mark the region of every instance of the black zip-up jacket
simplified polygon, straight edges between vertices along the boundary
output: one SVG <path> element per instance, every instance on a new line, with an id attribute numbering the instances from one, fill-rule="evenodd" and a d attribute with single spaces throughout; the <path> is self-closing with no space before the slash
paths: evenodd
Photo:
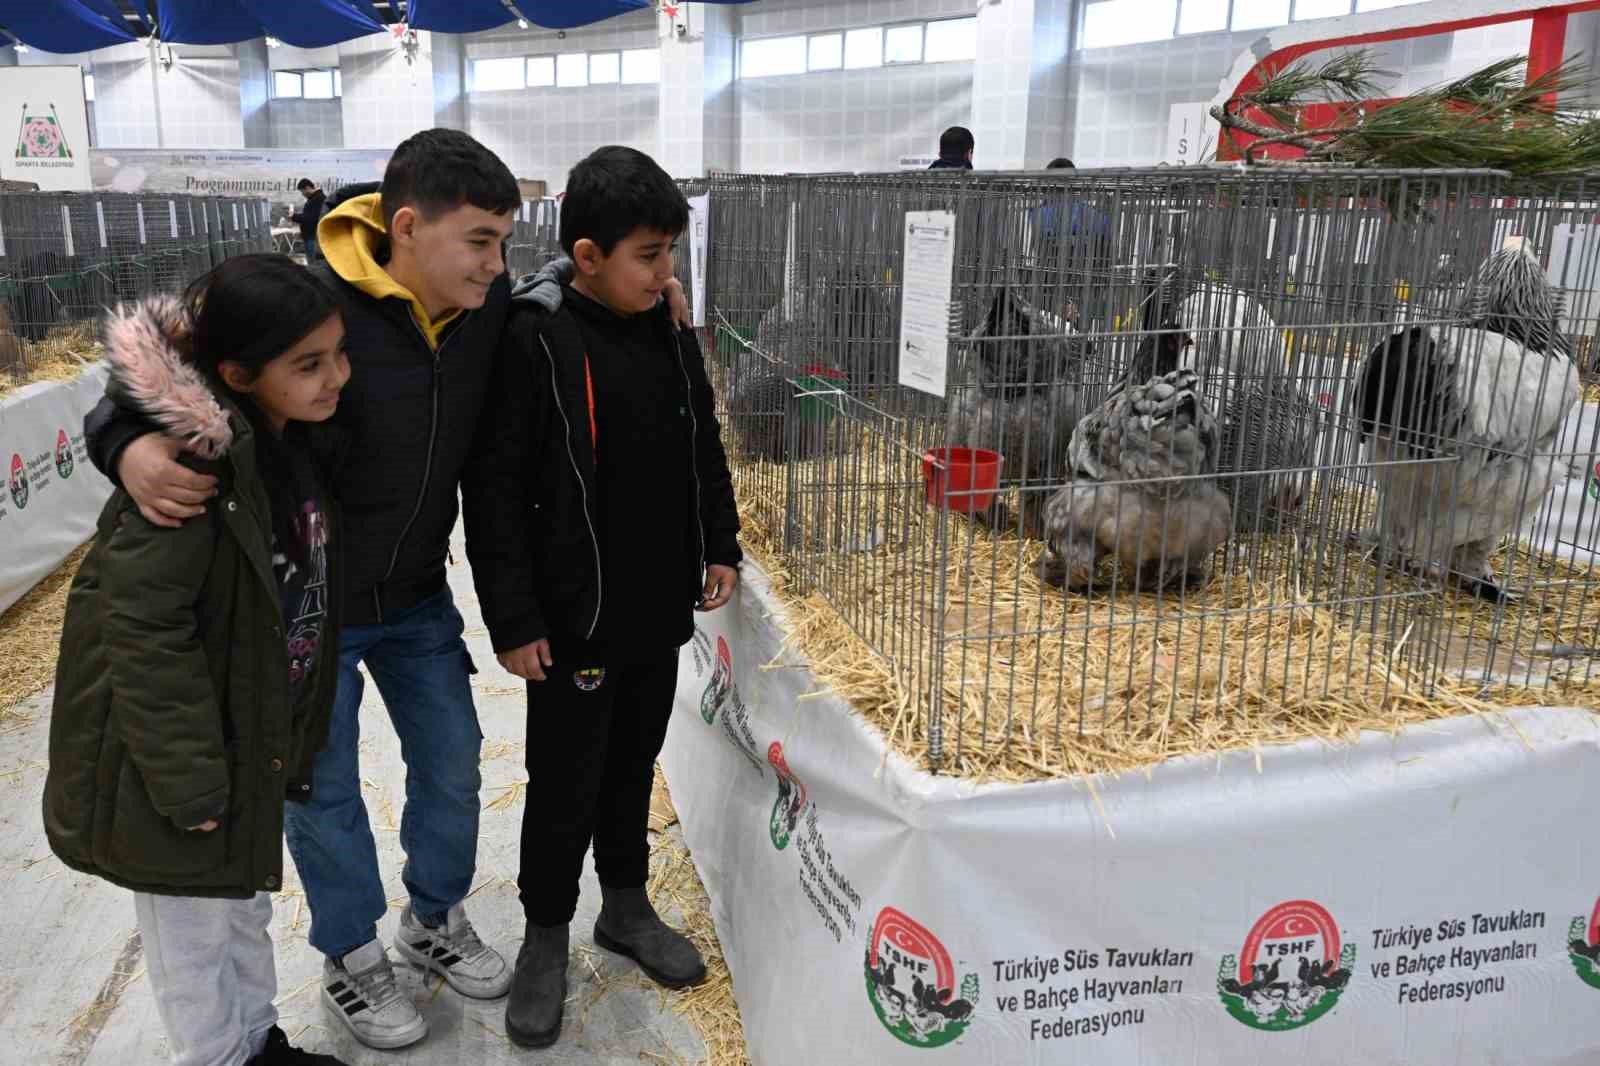
<path id="1" fill-rule="evenodd" d="M 348 430 L 349 446 L 332 488 L 342 506 L 345 534 L 351 547 L 345 565 L 343 625 L 374 624 L 429 597 L 445 586 L 448 541 L 458 515 L 457 489 L 478 429 L 509 301 L 509 283 L 504 274 L 495 281 L 482 308 L 463 312 L 445 328 L 437 353 L 432 350 L 403 298 L 374 299 L 320 264 L 312 271 L 332 289 L 342 310 L 352 375 L 342 394 L 334 422 Z M 116 463 L 128 442 L 158 428 L 138 414 L 104 399 L 85 419 L 86 438 L 92 462 L 116 483 Z"/>
<path id="2" fill-rule="evenodd" d="M 326 203 L 326 194 L 319 188 L 305 203 L 302 210 L 291 215 L 291 219 L 299 225 L 303 241 L 313 241 L 317 234 L 317 226 L 323 214 Z"/>
<path id="3" fill-rule="evenodd" d="M 513 303 L 496 365 L 491 414 L 485 421 L 476 456 L 462 480 L 468 554 L 486 625 L 497 653 L 518 648 L 554 634 L 593 639 L 608 594 L 597 493 L 596 451 L 590 428 L 584 340 L 569 307 L 552 313 L 520 300 Z M 681 582 L 685 612 L 699 602 L 708 564 L 735 566 L 743 559 L 737 540 L 739 522 L 712 391 L 698 343 L 691 331 L 674 331 L 664 306 L 653 311 L 663 343 L 676 360 L 690 422 L 690 526 L 684 541 L 690 548 Z M 650 551 L 649 515 L 639 515 L 639 552 Z"/>

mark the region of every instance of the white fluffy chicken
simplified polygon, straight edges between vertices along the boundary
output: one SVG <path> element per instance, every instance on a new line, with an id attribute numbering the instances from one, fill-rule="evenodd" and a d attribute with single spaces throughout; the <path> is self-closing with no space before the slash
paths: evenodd
<path id="1" fill-rule="evenodd" d="M 1392 336 L 1366 357 L 1352 398 L 1364 441 L 1369 438 L 1378 502 L 1377 542 L 1436 580 L 1449 579 L 1480 598 L 1500 604 L 1512 598 L 1497 579 L 1489 559 L 1500 543 L 1537 509 L 1553 483 L 1567 477 L 1566 463 L 1555 451 L 1561 426 L 1582 395 L 1579 375 L 1557 326 L 1562 302 L 1525 244 L 1499 251 L 1477 271 L 1469 296 L 1470 327 L 1411 327 Z"/>
<path id="2" fill-rule="evenodd" d="M 1068 454 L 1073 479 L 1045 505 L 1045 551 L 1040 563 L 1041 579 L 1077 591 L 1088 589 L 1103 558 L 1114 555 L 1119 573 L 1132 572 L 1139 590 L 1158 591 L 1179 582 L 1192 587 L 1210 579 L 1212 555 L 1232 530 L 1232 506 L 1215 482 L 1219 443 L 1218 422 L 1198 390 L 1199 377 L 1192 369 L 1176 369 L 1186 337 L 1172 323 L 1162 332 L 1148 336 L 1127 381 L 1141 380 L 1152 362 L 1156 375 L 1116 390 L 1074 428 Z"/>

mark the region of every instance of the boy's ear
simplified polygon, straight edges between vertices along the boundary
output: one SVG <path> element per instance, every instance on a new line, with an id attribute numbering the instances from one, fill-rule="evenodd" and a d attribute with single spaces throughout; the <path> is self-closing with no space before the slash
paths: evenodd
<path id="1" fill-rule="evenodd" d="M 409 205 L 400 208 L 395 213 L 389 227 L 389 235 L 391 242 L 408 242 L 413 238 L 418 218 L 415 208 Z"/>
<path id="2" fill-rule="evenodd" d="M 572 256 L 579 272 L 586 276 L 594 276 L 599 272 L 604 256 L 596 242 L 588 238 L 581 238 L 574 245 Z"/>

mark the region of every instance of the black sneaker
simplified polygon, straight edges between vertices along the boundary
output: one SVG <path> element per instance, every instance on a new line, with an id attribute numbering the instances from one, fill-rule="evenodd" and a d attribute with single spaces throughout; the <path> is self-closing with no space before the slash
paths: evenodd
<path id="1" fill-rule="evenodd" d="M 266 1042 L 261 1052 L 249 1059 L 245 1066 L 347 1066 L 334 1056 L 313 1053 L 291 1046 L 285 1033 L 276 1025 L 268 1031 Z"/>

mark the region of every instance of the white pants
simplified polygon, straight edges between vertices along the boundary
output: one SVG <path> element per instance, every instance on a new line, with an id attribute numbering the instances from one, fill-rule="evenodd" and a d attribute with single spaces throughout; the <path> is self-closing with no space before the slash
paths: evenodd
<path id="1" fill-rule="evenodd" d="M 271 895 L 262 892 L 249 899 L 212 899 L 135 893 L 135 905 L 148 975 L 171 1048 L 173 1066 L 240 1066 L 262 1050 L 268 1032 L 279 1018 L 273 1002 L 277 991 L 273 945 L 267 930 L 272 916 Z"/>

